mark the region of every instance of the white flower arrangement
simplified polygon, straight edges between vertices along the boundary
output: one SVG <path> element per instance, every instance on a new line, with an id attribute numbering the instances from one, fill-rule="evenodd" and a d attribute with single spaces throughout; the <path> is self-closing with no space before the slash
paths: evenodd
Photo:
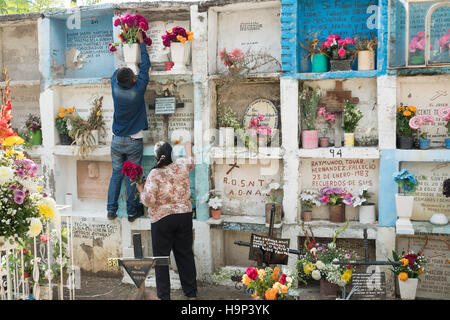
<path id="1" fill-rule="evenodd" d="M 222 199 L 221 199 L 217 196 L 214 197 L 209 199 L 208 204 L 208 206 L 216 210 L 222 207 Z"/>
<path id="2" fill-rule="evenodd" d="M 268 188 L 261 191 L 269 197 L 269 202 L 272 203 L 276 203 L 277 199 L 277 194 L 276 196 L 277 191 L 281 189 L 282 187 L 280 183 L 276 182 L 272 182 L 268 184 Z"/>
<path id="3" fill-rule="evenodd" d="M 352 198 L 353 206 L 354 207 L 356 207 L 364 205 L 368 203 L 370 197 L 368 191 L 370 187 L 366 185 L 365 185 L 363 186 L 362 186 L 357 195 Z"/>
<path id="4" fill-rule="evenodd" d="M 319 193 L 312 189 L 304 189 L 300 195 L 300 198 L 304 207 L 306 211 L 311 211 L 314 206 L 318 206 L 317 207 L 321 205 L 321 203 L 319 199 Z"/>

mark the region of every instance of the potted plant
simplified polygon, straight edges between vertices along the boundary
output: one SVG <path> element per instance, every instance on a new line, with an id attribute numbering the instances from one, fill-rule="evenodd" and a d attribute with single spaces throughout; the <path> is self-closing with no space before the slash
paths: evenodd
<path id="1" fill-rule="evenodd" d="M 414 234 L 414 231 L 410 219 L 412 215 L 413 207 L 414 196 L 413 195 L 418 185 L 418 181 L 414 174 L 405 169 L 404 169 L 399 172 L 394 173 L 393 177 L 395 182 L 399 185 L 400 192 L 395 195 L 396 206 L 398 221 L 397 219 L 396 225 L 397 233 Z"/>
<path id="2" fill-rule="evenodd" d="M 68 108 L 60 107 L 56 116 L 55 117 L 55 126 L 59 134 L 60 141 L 61 145 L 71 145 L 73 141 L 73 140 L 69 135 L 68 123 L 68 119 L 72 119 L 75 115 L 74 114 L 75 108 Z"/>
<path id="3" fill-rule="evenodd" d="M 368 191 L 370 186 L 362 186 L 358 194 L 353 199 L 353 207 L 359 207 L 359 222 L 363 224 L 374 223 L 376 220 L 376 210 L 375 203 L 371 202 L 370 201 L 371 194 Z"/>
<path id="4" fill-rule="evenodd" d="M 40 118 L 41 117 L 30 114 L 29 115 L 25 123 L 26 128 L 28 129 L 29 139 L 29 143 L 32 145 L 41 145 L 42 143 L 42 138 L 41 123 Z"/>
<path id="5" fill-rule="evenodd" d="M 218 195 L 215 195 L 208 200 L 208 205 L 210 208 L 210 212 L 213 219 L 219 219 L 221 218 L 221 214 L 222 200 Z"/>
<path id="6" fill-rule="evenodd" d="M 427 139 L 427 133 L 425 132 L 420 132 L 420 129 L 423 123 L 433 123 L 435 118 L 431 115 L 426 115 L 418 116 L 420 115 L 415 115 L 415 116 L 411 118 L 408 124 L 413 130 L 417 130 L 418 134 L 419 145 L 420 149 L 428 149 L 430 145 L 430 139 Z"/>
<path id="7" fill-rule="evenodd" d="M 416 115 L 417 108 L 413 106 L 405 106 L 401 105 L 397 108 L 396 121 L 398 141 L 398 147 L 401 149 L 411 149 L 414 144 L 414 140 L 413 133 L 417 130 L 410 126 L 410 120 Z"/>
<path id="8" fill-rule="evenodd" d="M 218 122 L 219 130 L 219 145 L 228 148 L 234 147 L 234 130 L 240 127 L 240 123 L 236 113 L 231 107 L 227 107 L 227 108 L 219 110 L 217 118 Z"/>
<path id="9" fill-rule="evenodd" d="M 312 210 L 314 206 L 320 206 L 321 204 L 317 192 L 311 189 L 305 189 L 307 190 L 303 190 L 300 196 L 302 206 L 303 210 L 303 221 L 308 222 L 312 220 Z"/>
<path id="10" fill-rule="evenodd" d="M 317 111 L 317 116 L 320 117 L 324 117 L 327 122 L 328 127 L 332 127 L 330 126 L 335 123 L 335 113 L 333 112 L 328 112 L 325 105 L 321 105 L 323 106 L 318 106 Z M 320 147 L 328 147 L 329 143 L 329 137 L 320 137 L 319 139 L 319 143 Z M 326 132 L 326 129 L 323 130 Z"/>
<path id="11" fill-rule="evenodd" d="M 319 199 L 320 203 L 329 206 L 330 222 L 340 223 L 345 221 L 345 205 L 353 205 L 352 195 L 343 189 L 339 188 L 333 188 L 325 187 L 320 190 Z"/>
<path id="12" fill-rule="evenodd" d="M 278 300 L 289 299 L 291 295 L 289 292 L 293 282 L 293 278 L 286 274 L 282 273 L 279 267 L 259 269 L 258 268 L 248 267 L 242 276 L 241 281 L 244 286 L 246 286 L 246 292 L 251 292 L 251 297 L 256 300 Z"/>
<path id="13" fill-rule="evenodd" d="M 352 45 L 355 44 L 353 39 L 349 38 L 341 39 L 340 35 L 329 35 L 326 40 L 322 43 L 321 48 L 327 55 L 330 59 L 331 71 L 345 71 L 352 70 L 351 65 L 353 52 Z"/>
<path id="14" fill-rule="evenodd" d="M 417 35 L 413 36 L 411 39 L 409 46 L 409 64 L 414 65 L 424 65 L 425 63 L 425 58 L 424 54 L 425 48 L 425 32 L 421 31 L 423 32 L 418 32 Z M 432 45 L 430 41 L 430 49 L 432 49 Z"/>
<path id="15" fill-rule="evenodd" d="M 264 224 L 268 227 L 270 223 L 271 211 L 274 210 L 274 214 L 273 221 L 274 226 L 277 227 L 281 226 L 282 212 L 282 208 L 281 204 L 277 202 L 279 194 L 282 188 L 279 182 L 272 182 L 268 184 L 268 188 L 261 193 L 268 195 L 268 203 L 265 204 L 266 223 Z"/>
<path id="16" fill-rule="evenodd" d="M 355 45 L 355 49 L 357 53 L 358 63 L 358 70 L 375 70 L 375 50 L 377 46 L 377 37 L 375 36 L 370 40 L 366 37 L 361 38 L 363 39 L 359 39 L 359 37 L 355 37 L 354 40 Z"/>
<path id="17" fill-rule="evenodd" d="M 114 27 L 121 27 L 121 33 L 118 34 L 123 51 L 124 61 L 129 68 L 132 69 L 135 74 L 139 73 L 138 65 L 140 62 L 140 46 L 137 37 L 138 32 L 142 31 L 144 42 L 147 46 L 151 46 L 152 40 L 146 36 L 146 32 L 149 28 L 147 20 L 142 15 L 136 14 L 131 15 L 127 13 L 123 17 L 121 16 L 114 20 Z M 111 52 L 117 51 L 118 43 L 109 43 L 108 47 Z"/>
<path id="18" fill-rule="evenodd" d="M 309 149 L 318 147 L 318 131 L 316 130 L 316 126 L 317 108 L 319 100 L 321 96 L 321 92 L 320 88 L 313 88 L 307 86 L 300 88 L 301 91 L 299 99 L 300 105 L 302 134 L 302 148 Z"/>
<path id="19" fill-rule="evenodd" d="M 162 36 L 163 44 L 166 48 L 170 48 L 170 53 L 172 62 L 174 62 L 174 66 L 172 70 L 184 71 L 189 58 L 190 50 L 190 44 L 189 42 L 193 41 L 193 32 L 189 31 L 179 26 L 178 26 L 166 31 L 165 35 Z"/>
<path id="20" fill-rule="evenodd" d="M 305 59 L 311 58 L 312 68 L 312 72 L 328 72 L 328 58 L 326 54 L 324 46 L 319 46 L 319 40 L 315 34 L 311 40 L 305 39 L 306 45 L 301 41 L 299 40 L 300 45 L 309 53 L 305 55 Z"/>
<path id="21" fill-rule="evenodd" d="M 403 251 L 398 255 L 394 250 L 392 253 L 393 257 L 393 261 L 403 263 L 399 265 L 394 265 L 392 269 L 393 273 L 397 276 L 400 295 L 402 300 L 414 300 L 416 296 L 417 286 L 418 286 L 419 276 L 424 273 L 425 267 L 427 260 L 423 253 L 423 248 L 417 253 L 411 250 Z"/>
<path id="22" fill-rule="evenodd" d="M 343 120 L 344 140 L 344 147 L 354 147 L 354 133 L 359 121 L 360 121 L 363 116 L 362 112 L 351 102 L 347 101 L 345 104 L 343 115 Z"/>
<path id="23" fill-rule="evenodd" d="M 329 243 L 317 243 L 311 229 L 310 230 L 310 236 L 302 224 L 302 226 L 305 237 L 304 249 L 305 254 L 300 255 L 297 262 L 298 280 L 306 285 L 308 280 L 312 279 L 320 282 L 320 295 L 322 299 L 336 299 L 338 289 L 347 285 L 350 281 L 355 268 L 351 265 L 334 264 L 334 262 L 351 261 L 356 261 L 358 258 L 356 252 L 345 250 L 336 246 L 336 240 L 338 235 L 348 227 L 348 221 L 345 226 L 337 230 L 333 236 L 333 241 Z"/>
<path id="24" fill-rule="evenodd" d="M 259 147 L 263 147 L 267 146 L 270 142 L 271 138 L 272 130 L 269 126 L 263 125 L 262 122 L 264 121 L 264 117 L 260 114 L 258 114 L 257 117 L 253 117 L 251 118 L 249 127 L 246 129 L 250 130 L 250 134 L 257 137 L 257 144 Z"/>
<path id="25" fill-rule="evenodd" d="M 438 115 L 445 121 L 446 121 L 447 134 L 449 137 L 445 139 L 445 144 L 447 149 L 450 149 L 450 107 L 443 107 L 438 110 Z"/>

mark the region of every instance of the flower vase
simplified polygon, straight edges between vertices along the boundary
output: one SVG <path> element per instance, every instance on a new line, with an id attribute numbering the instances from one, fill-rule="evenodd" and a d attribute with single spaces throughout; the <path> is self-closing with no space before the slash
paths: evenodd
<path id="1" fill-rule="evenodd" d="M 318 131 L 316 130 L 303 130 L 302 133 L 302 148 L 307 149 L 311 149 L 318 148 L 318 139 L 319 141 L 318 135 Z"/>
<path id="2" fill-rule="evenodd" d="M 31 130 L 29 131 L 30 137 L 30 141 L 31 145 L 42 145 L 42 131 L 40 130 Z"/>
<path id="3" fill-rule="evenodd" d="M 320 54 L 315 54 L 311 56 L 312 66 L 312 72 L 327 72 L 328 70 L 328 59 L 326 55 Z"/>
<path id="4" fill-rule="evenodd" d="M 359 222 L 363 224 L 374 223 L 376 220 L 376 208 L 374 204 L 370 205 L 362 205 L 359 209 Z"/>
<path id="5" fill-rule="evenodd" d="M 186 72 L 186 65 L 188 61 L 190 53 L 190 43 L 188 42 L 183 43 L 179 42 L 172 42 L 170 46 L 170 51 L 171 59 L 174 64 L 172 71 L 179 72 Z"/>
<path id="6" fill-rule="evenodd" d="M 97 130 L 92 130 L 91 133 L 94 139 L 94 145 L 98 146 L 99 144 L 99 131 Z"/>
<path id="7" fill-rule="evenodd" d="M 271 214 L 272 206 L 274 206 L 274 210 L 273 225 L 276 228 L 281 227 L 281 223 L 282 207 L 280 203 L 266 203 L 265 206 L 266 219 L 265 220 L 265 226 L 268 227 L 270 226 L 270 218 Z"/>
<path id="8" fill-rule="evenodd" d="M 123 55 L 125 64 L 137 75 L 139 74 L 139 69 L 138 65 L 141 61 L 140 60 L 141 53 L 140 55 L 140 47 L 138 43 L 134 43 L 132 44 L 124 44 L 123 47 Z"/>
<path id="9" fill-rule="evenodd" d="M 332 72 L 337 71 L 348 71 L 352 70 L 351 68 L 351 64 L 352 60 L 351 59 L 339 60 L 340 59 L 336 60 L 332 59 L 330 60 L 331 70 Z"/>
<path id="10" fill-rule="evenodd" d="M 412 215 L 414 199 L 414 196 L 401 195 L 397 194 L 395 196 L 397 215 L 398 219 L 396 222 L 396 234 L 414 234 L 414 230 L 410 219 Z"/>
<path id="11" fill-rule="evenodd" d="M 447 149 L 450 149 L 450 138 L 446 139 L 445 140 L 445 145 Z"/>
<path id="12" fill-rule="evenodd" d="M 345 222 L 345 205 L 343 204 L 339 204 L 341 205 L 330 205 L 329 208 L 329 218 L 330 222 L 339 223 Z"/>
<path id="13" fill-rule="evenodd" d="M 354 147 L 355 134 L 353 133 L 344 133 L 344 147 Z"/>
<path id="14" fill-rule="evenodd" d="M 337 299 L 336 298 L 338 289 L 338 285 L 329 282 L 328 280 L 321 278 L 320 281 L 320 295 L 322 299 L 331 300 Z"/>
<path id="15" fill-rule="evenodd" d="M 416 296 L 416 294 L 418 283 L 418 278 L 409 278 L 405 281 L 403 281 L 399 279 L 398 280 L 400 295 L 402 300 L 414 300 Z"/>
<path id="16" fill-rule="evenodd" d="M 419 145 L 420 149 L 425 149 L 423 150 L 429 149 L 430 145 L 431 139 L 419 139 Z"/>
<path id="17" fill-rule="evenodd" d="M 358 221 L 359 219 L 359 207 L 355 207 L 346 205 L 345 208 L 345 220 L 354 221 Z"/>
<path id="18" fill-rule="evenodd" d="M 327 137 L 322 137 L 320 138 L 319 139 L 319 146 L 325 148 L 329 146 L 329 138 Z"/>
<path id="19" fill-rule="evenodd" d="M 374 70 L 375 66 L 374 59 L 374 51 L 366 50 L 362 51 L 358 51 L 358 70 Z"/>
<path id="20" fill-rule="evenodd" d="M 414 137 L 412 136 L 399 136 L 398 139 L 398 145 L 399 149 L 412 149 L 414 144 Z"/>
<path id="21" fill-rule="evenodd" d="M 217 220 L 221 218 L 221 211 L 220 207 L 219 209 L 213 209 L 211 208 L 210 210 L 212 218 Z"/>
<path id="22" fill-rule="evenodd" d="M 312 211 L 304 211 L 303 214 L 303 221 L 308 222 L 312 221 Z"/>
<path id="23" fill-rule="evenodd" d="M 68 135 L 64 134 L 60 134 L 59 137 L 60 137 L 60 141 L 61 145 L 71 145 L 73 141 L 73 139 Z"/>
<path id="24" fill-rule="evenodd" d="M 219 145 L 222 147 L 229 148 L 233 148 L 234 146 L 234 128 L 232 127 L 220 127 L 219 130 Z"/>

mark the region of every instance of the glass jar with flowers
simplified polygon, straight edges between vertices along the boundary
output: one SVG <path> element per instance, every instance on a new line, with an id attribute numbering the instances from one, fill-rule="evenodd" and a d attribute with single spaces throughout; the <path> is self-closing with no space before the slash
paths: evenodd
<path id="1" fill-rule="evenodd" d="M 445 145 L 447 149 L 450 149 L 450 107 L 443 107 L 438 110 L 438 115 L 446 122 L 447 134 L 448 138 L 445 139 Z"/>
<path id="2" fill-rule="evenodd" d="M 310 189 L 304 189 L 300 195 L 300 198 L 303 211 L 303 221 L 307 222 L 312 221 L 312 211 L 314 207 L 317 207 L 321 205 L 321 203 L 319 199 L 317 191 Z"/>
<path id="3" fill-rule="evenodd" d="M 310 57 L 312 66 L 312 72 L 328 72 L 328 58 L 324 46 L 319 46 L 319 40 L 316 32 L 311 39 L 306 38 L 304 41 L 307 44 L 304 44 L 300 39 L 299 42 L 303 49 L 309 52 L 305 56 L 305 60 Z"/>
<path id="4" fill-rule="evenodd" d="M 32 145 L 41 145 L 42 143 L 42 139 L 41 122 L 40 117 L 35 115 L 29 114 L 27 119 L 25 123 L 25 125 L 28 130 L 29 139 L 29 143 Z"/>
<path id="5" fill-rule="evenodd" d="M 355 130 L 363 116 L 363 114 L 360 109 L 359 109 L 352 103 L 347 100 L 344 107 L 343 118 L 343 125 L 342 127 L 344 131 L 344 147 L 353 147 L 355 139 Z"/>
<path id="6" fill-rule="evenodd" d="M 409 64 L 414 65 L 425 65 L 425 57 L 424 53 L 425 49 L 425 32 L 421 31 L 423 32 L 418 32 L 417 34 L 412 37 L 409 46 Z M 430 41 L 430 49 L 432 49 L 432 45 Z"/>
<path id="7" fill-rule="evenodd" d="M 305 237 L 304 248 L 305 254 L 300 255 L 297 262 L 298 280 L 307 286 L 307 281 L 312 279 L 320 282 L 320 295 L 322 299 L 336 299 L 339 288 L 342 288 L 348 284 L 356 267 L 349 265 L 334 264 L 334 262 L 345 261 L 357 261 L 359 258 L 355 252 L 337 247 L 336 242 L 337 236 L 348 227 L 349 223 L 348 221 L 345 226 L 337 230 L 333 236 L 332 242 L 328 243 L 318 243 L 315 239 L 310 226 L 310 233 L 302 226 Z"/>
<path id="8" fill-rule="evenodd" d="M 396 223 L 396 230 L 397 234 L 414 234 L 414 232 L 410 219 L 412 215 L 414 198 L 413 194 L 414 194 L 419 183 L 419 182 L 414 173 L 411 173 L 406 169 L 401 170 L 401 171 L 394 173 L 393 177 L 395 182 L 398 184 L 400 191 L 399 193 L 395 194 L 396 207 L 398 219 Z"/>
<path id="9" fill-rule="evenodd" d="M 358 65 L 358 70 L 375 70 L 375 51 L 377 47 L 377 37 L 375 36 L 369 40 L 367 37 L 361 38 L 357 36 L 354 38 L 355 48 L 356 53 L 357 51 Z"/>
<path id="10" fill-rule="evenodd" d="M 318 132 L 316 129 L 317 107 L 321 96 L 321 91 L 319 87 L 315 88 L 307 86 L 300 88 L 299 104 L 300 110 L 301 120 L 301 124 L 302 148 L 308 149 L 317 148 L 318 146 Z"/>
<path id="11" fill-rule="evenodd" d="M 333 124 L 334 124 L 336 120 L 336 116 L 334 112 L 328 112 L 325 105 L 323 105 L 317 107 L 317 116 L 320 117 L 325 118 L 325 119 L 327 123 L 327 128 L 322 129 L 324 133 L 323 133 L 321 137 L 319 137 L 319 146 L 322 147 L 328 147 L 329 145 L 330 138 L 326 136 L 327 134 L 327 129 L 330 129 Z"/>
<path id="12" fill-rule="evenodd" d="M 351 193 L 348 192 L 341 188 L 333 188 L 325 187 L 320 190 L 319 199 L 321 204 L 329 206 L 329 218 L 330 222 L 338 223 L 345 222 L 345 205 L 352 206 L 353 202 Z"/>
<path id="13" fill-rule="evenodd" d="M 260 269 L 251 267 L 247 267 L 245 275 L 244 273 L 240 281 L 246 286 L 246 291 L 251 293 L 252 298 L 256 300 L 280 300 L 293 298 L 291 293 L 289 292 L 293 282 L 293 278 L 287 274 L 281 272 L 279 267 Z"/>
<path id="14" fill-rule="evenodd" d="M 396 119 L 397 134 L 398 144 L 399 149 L 412 149 L 414 142 L 414 138 L 413 133 L 417 130 L 410 126 L 410 120 L 416 115 L 417 108 L 413 106 L 403 106 L 402 104 L 397 108 Z"/>
<path id="15" fill-rule="evenodd" d="M 125 64 L 137 75 L 139 72 L 138 64 L 140 63 L 140 46 L 137 33 L 142 32 L 144 42 L 146 46 L 151 46 L 152 40 L 146 36 L 146 32 L 149 28 L 148 21 L 142 15 L 136 14 L 127 14 L 120 16 L 114 20 L 114 27 L 120 27 L 121 31 L 118 35 L 123 51 L 123 56 Z M 111 52 L 115 52 L 119 43 L 109 43 L 108 47 Z"/>
<path id="16" fill-rule="evenodd" d="M 68 119 L 75 117 L 74 112 L 75 108 L 67 108 L 61 107 L 56 111 L 58 111 L 56 116 L 55 117 L 55 126 L 59 134 L 60 141 L 61 145 L 71 145 L 73 141 L 73 140 L 69 135 L 68 123 Z"/>
<path id="17" fill-rule="evenodd" d="M 352 70 L 351 65 L 352 61 L 352 57 L 354 53 L 354 48 L 351 47 L 355 45 L 355 41 L 351 38 L 347 38 L 343 39 L 338 35 L 329 35 L 326 40 L 322 43 L 321 48 L 327 54 L 330 59 L 331 71 L 345 71 Z"/>
<path id="18" fill-rule="evenodd" d="M 166 30 L 166 34 L 162 36 L 163 44 L 165 48 L 170 48 L 170 53 L 171 59 L 174 64 L 172 71 L 182 72 L 186 70 L 186 65 L 189 59 L 190 55 L 190 42 L 194 40 L 193 32 L 189 31 L 182 27 L 177 26 L 167 31 Z"/>
<path id="19" fill-rule="evenodd" d="M 403 251 L 399 254 L 392 250 L 393 261 L 398 262 L 404 263 L 400 265 L 393 265 L 392 272 L 397 276 L 399 288 L 401 299 L 406 300 L 414 300 L 416 296 L 416 293 L 419 277 L 421 275 L 425 272 L 425 267 L 427 260 L 423 253 L 423 248 L 417 253 L 412 250 Z"/>
<path id="20" fill-rule="evenodd" d="M 267 147 L 270 143 L 271 142 L 272 130 L 269 126 L 263 124 L 264 120 L 264 116 L 260 114 L 259 113 L 256 117 L 252 117 L 250 121 L 249 127 L 247 128 L 250 132 L 250 136 L 256 137 L 258 147 Z"/>

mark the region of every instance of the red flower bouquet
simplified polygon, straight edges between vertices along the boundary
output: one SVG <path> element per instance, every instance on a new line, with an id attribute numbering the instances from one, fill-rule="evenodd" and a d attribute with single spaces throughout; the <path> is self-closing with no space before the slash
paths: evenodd
<path id="1" fill-rule="evenodd" d="M 137 14 L 133 15 L 127 14 L 124 16 L 119 16 L 114 22 L 115 27 L 121 26 L 122 32 L 117 35 L 122 43 L 127 43 L 129 44 L 138 43 L 137 37 L 138 31 L 143 31 L 144 43 L 148 46 L 152 46 L 152 39 L 148 38 L 145 32 L 149 29 L 148 21 L 141 15 Z M 117 51 L 117 43 L 109 43 L 108 46 L 110 51 L 113 52 Z"/>
<path id="2" fill-rule="evenodd" d="M 189 31 L 187 31 L 183 28 L 178 26 L 166 31 L 166 34 L 162 36 L 163 44 L 166 47 L 170 47 L 171 42 L 179 42 L 184 43 L 187 41 L 193 41 L 193 32 Z"/>
<path id="3" fill-rule="evenodd" d="M 126 176 L 131 180 L 133 184 L 141 184 L 144 182 L 143 171 L 142 167 L 139 165 L 129 161 L 125 161 L 125 162 L 122 168 L 122 173 Z"/>

